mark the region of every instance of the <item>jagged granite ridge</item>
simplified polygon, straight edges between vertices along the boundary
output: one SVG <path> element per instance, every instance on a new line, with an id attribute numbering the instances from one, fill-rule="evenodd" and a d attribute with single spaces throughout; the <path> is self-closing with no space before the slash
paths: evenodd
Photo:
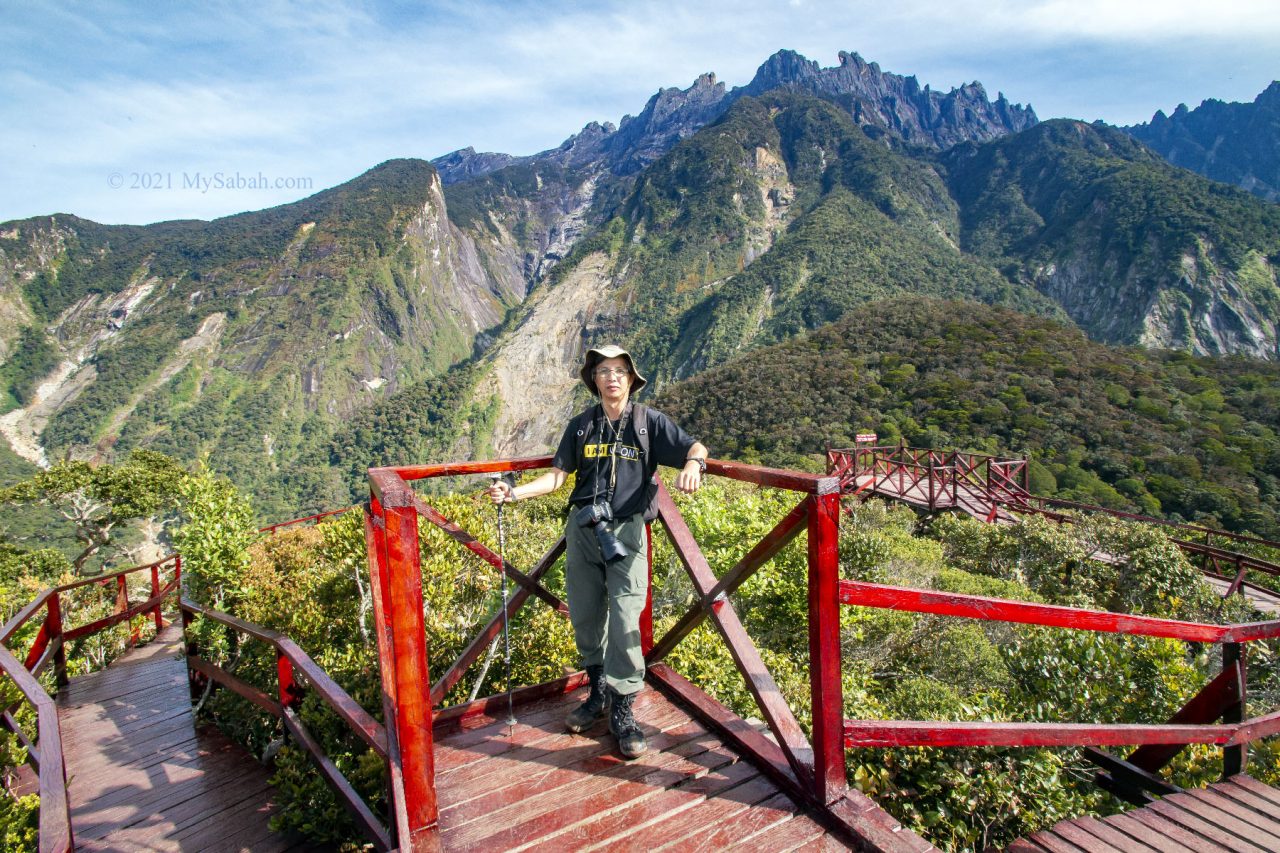
<path id="1" fill-rule="evenodd" d="M 446 185 L 478 177 L 518 163 L 542 162 L 572 168 L 594 165 L 620 176 L 634 174 L 659 158 L 675 144 L 720 117 L 735 102 L 744 96 L 757 96 L 776 89 L 786 89 L 827 99 L 840 105 L 868 132 L 886 134 L 909 143 L 943 150 L 962 141 L 987 140 L 1034 126 L 1038 121 L 1032 107 L 1010 103 L 1001 92 L 992 103 L 982 85 L 975 81 L 941 94 L 915 79 L 882 71 L 876 62 L 867 63 L 858 53 L 838 52 L 839 65 L 827 69 L 791 50 L 779 50 L 759 67 L 750 84 L 730 90 L 711 73 L 701 74 L 688 89 L 664 88 L 652 96 L 638 116 L 625 115 L 616 129 L 611 123 L 592 122 L 554 149 L 523 157 L 461 149 L 432 160 Z"/>
<path id="2" fill-rule="evenodd" d="M 1172 163 L 1218 181 L 1234 184 L 1262 198 L 1280 202 L 1280 81 L 1273 81 L 1252 103 L 1226 102 L 1216 99 L 1204 100 L 1194 111 L 1180 103 L 1171 116 L 1157 110 L 1150 123 L 1121 128 L 1158 152 Z"/>

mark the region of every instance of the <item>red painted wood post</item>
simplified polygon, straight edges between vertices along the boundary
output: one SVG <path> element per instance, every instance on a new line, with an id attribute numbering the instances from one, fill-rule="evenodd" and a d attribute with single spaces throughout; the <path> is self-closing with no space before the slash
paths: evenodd
<path id="1" fill-rule="evenodd" d="M 438 810 L 434 784 L 433 723 L 423 609 L 421 566 L 419 556 L 418 517 L 411 490 L 395 472 L 387 472 L 374 483 L 374 510 L 380 510 L 384 525 L 381 537 L 385 550 L 385 563 L 376 567 L 385 571 L 380 581 L 383 609 L 378 626 L 390 634 L 386 639 L 392 653 L 389 668 L 384 660 L 382 671 L 384 686 L 389 678 L 394 682 L 394 706 L 387 718 L 388 729 L 394 727 L 403 784 L 403 813 L 396 816 L 398 826 L 404 828 L 398 841 L 402 851 L 439 851 Z"/>
<path id="2" fill-rule="evenodd" d="M 385 516 L 375 493 L 365 509 L 365 527 L 367 554 L 375 622 L 375 636 L 379 657 L 385 721 L 394 721 L 397 715 L 396 681 L 394 677 L 394 650 L 391 639 L 392 629 L 388 621 L 389 605 L 387 588 L 389 581 L 385 529 Z M 386 761 L 389 793 L 388 805 L 392 835 L 397 838 L 407 838 L 410 834 L 406 813 L 403 776 L 395 725 L 388 725 L 386 729 L 388 753 Z"/>
<path id="3" fill-rule="evenodd" d="M 278 696 L 282 706 L 295 708 L 301 703 L 303 696 L 302 686 L 298 683 L 295 677 L 292 662 L 282 652 L 277 652 Z"/>
<path id="4" fill-rule="evenodd" d="M 838 597 L 839 572 L 838 551 L 840 497 L 837 493 L 810 496 L 808 510 L 808 584 L 810 673 L 813 714 L 812 727 L 816 797 L 822 804 L 829 804 L 843 797 L 847 789 L 843 740 L 843 704 L 841 679 L 840 608 Z"/>
<path id="5" fill-rule="evenodd" d="M 127 611 L 129 607 L 126 576 L 122 574 L 116 577 L 117 582 L 116 613 L 123 613 Z M 135 625 L 129 624 L 129 633 L 128 646 L 132 647 L 136 645 L 140 638 L 140 629 Z"/>
<path id="6" fill-rule="evenodd" d="M 69 685 L 65 650 L 62 644 L 62 625 L 60 601 L 60 595 L 56 590 L 48 600 L 47 605 L 48 609 L 46 621 L 47 631 L 50 642 L 56 644 L 57 648 L 54 654 L 55 682 L 59 687 Z"/>
<path id="7" fill-rule="evenodd" d="M 185 609 L 180 609 L 185 643 L 185 650 L 188 660 L 199 657 L 199 646 L 190 627 L 195 617 L 193 613 Z M 188 665 L 188 675 L 190 696 L 193 703 L 198 701 L 204 686 L 206 677 Z"/>
<path id="8" fill-rule="evenodd" d="M 648 579 L 646 591 L 646 601 L 640 617 L 641 651 L 643 655 L 647 655 L 652 649 L 654 643 L 652 606 L 653 602 L 653 561 L 652 522 L 646 522 L 646 552 Z"/>
<path id="9" fill-rule="evenodd" d="M 159 564 L 151 566 L 151 591 L 150 596 L 153 600 L 160 594 L 159 569 Z M 157 634 L 164 629 L 163 621 L 161 603 L 157 600 L 153 613 Z"/>
<path id="10" fill-rule="evenodd" d="M 928 492 L 928 504 L 931 511 L 936 510 L 935 501 L 935 489 L 934 480 L 935 474 L 933 453 L 930 453 L 927 473 L 929 485 Z"/>
<path id="11" fill-rule="evenodd" d="M 1246 646 L 1241 643 L 1224 643 L 1222 651 L 1223 669 L 1239 665 L 1240 671 L 1238 701 L 1226 708 L 1221 719 L 1225 723 L 1241 723 L 1247 715 L 1247 665 Z M 1223 778 L 1244 772 L 1247 765 L 1248 751 L 1248 743 L 1223 747 Z"/>

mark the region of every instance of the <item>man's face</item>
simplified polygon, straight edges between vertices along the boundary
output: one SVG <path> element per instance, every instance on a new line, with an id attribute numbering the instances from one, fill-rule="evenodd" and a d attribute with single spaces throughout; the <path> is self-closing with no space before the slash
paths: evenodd
<path id="1" fill-rule="evenodd" d="M 630 372 L 627 359 L 619 357 L 605 359 L 598 363 L 594 369 L 593 374 L 597 389 L 604 400 L 615 400 L 625 397 L 629 392 L 633 378 Z"/>

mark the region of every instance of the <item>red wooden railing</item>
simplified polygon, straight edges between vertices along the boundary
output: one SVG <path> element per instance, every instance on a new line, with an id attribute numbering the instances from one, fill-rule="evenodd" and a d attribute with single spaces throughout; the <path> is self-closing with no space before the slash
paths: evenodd
<path id="1" fill-rule="evenodd" d="M 28 762 L 38 775 L 40 800 L 39 834 L 41 851 L 69 851 L 74 845 L 67 799 L 65 769 L 56 705 L 37 678 L 52 665 L 57 686 L 68 684 L 65 644 L 99 632 L 148 612 L 153 616 L 157 631 L 164 625 L 161 609 L 165 598 L 177 590 L 181 573 L 181 559 L 174 555 L 157 562 L 102 574 L 45 590 L 0 628 L 0 671 L 14 682 L 26 702 L 33 706 L 37 715 L 37 731 L 34 740 L 27 736 L 14 716 L 15 707 L 6 708 L 0 718 L 0 724 L 15 734 L 28 751 Z M 68 629 L 63 623 L 63 603 L 70 592 L 96 585 L 117 588 L 113 613 L 84 625 Z M 22 661 L 15 657 L 7 644 L 43 610 L 42 623 Z M 134 604 L 129 602 L 127 584 L 131 575 L 149 571 L 150 597 Z M 140 639 L 139 631 L 135 625 L 127 641 L 131 646 Z M 172 576 L 162 587 L 161 573 L 172 570 Z"/>
<path id="2" fill-rule="evenodd" d="M 1171 638 L 1189 642 L 1222 644 L 1223 671 L 1190 700 L 1170 722 L 1154 724 L 1115 724 L 846 720 L 844 726 L 845 745 L 851 747 L 918 746 L 1141 746 L 1126 762 L 1148 774 L 1166 765 L 1186 744 L 1215 744 L 1224 747 L 1224 776 L 1243 771 L 1249 743 L 1280 732 L 1280 710 L 1244 720 L 1247 685 L 1246 650 L 1249 643 L 1280 637 L 1280 620 L 1226 626 L 898 587 L 842 579 L 839 584 L 840 601 L 846 605 L 881 608 L 982 620 L 1037 625 L 1137 636 Z"/>
<path id="3" fill-rule="evenodd" d="M 1067 522 L 1074 520 L 1072 515 L 1053 511 L 1050 507 L 1106 516 L 1160 526 L 1177 533 L 1170 540 L 1191 557 L 1200 557 L 1200 567 L 1203 573 L 1229 582 L 1228 595 L 1244 587 L 1266 589 L 1244 580 L 1249 570 L 1280 578 L 1280 564 L 1254 554 L 1222 547 L 1221 542 L 1239 548 L 1270 551 L 1280 555 L 1280 542 L 1243 534 L 1235 533 L 1077 502 L 1053 498 L 1030 495 L 1025 507 L 1012 507 L 1017 512 L 1031 512 Z M 1233 569 L 1229 576 L 1222 573 L 1224 565 Z"/>
<path id="4" fill-rule="evenodd" d="M 312 522 L 318 522 L 324 519 L 346 513 L 356 507 L 347 507 L 340 509 L 327 511 L 312 515 L 275 524 L 263 527 L 259 529 L 259 533 L 265 533 L 274 535 L 279 530 L 301 524 Z"/>
<path id="5" fill-rule="evenodd" d="M 366 744 L 385 762 L 388 758 L 387 731 L 299 647 L 287 636 L 219 612 L 182 597 L 180 604 L 187 641 L 187 661 L 191 676 L 193 702 L 209 681 L 230 690 L 281 721 L 285 731 L 295 744 L 304 751 L 375 850 L 386 851 L 394 848 L 389 831 L 324 751 L 301 720 L 298 710 L 308 690 L 314 693 Z M 190 625 L 198 616 L 273 647 L 276 654 L 277 688 L 273 697 L 222 668 L 201 658 Z"/>
<path id="6" fill-rule="evenodd" d="M 967 498 L 977 498 L 988 510 L 987 520 L 993 520 L 1001 506 L 1023 507 L 1027 499 L 1028 464 L 1025 459 L 1004 459 L 984 454 L 916 448 L 900 445 L 861 445 L 853 449 L 827 451 L 827 468 L 829 475 L 840 478 L 844 490 L 856 495 L 887 489 L 901 495 L 910 495 L 931 510 L 954 507 Z"/>
<path id="7" fill-rule="evenodd" d="M 717 579 L 668 493 L 659 492 L 659 519 L 699 598 L 664 636 L 654 639 L 651 606 L 642 619 L 642 640 L 652 684 L 680 701 L 732 745 L 749 755 L 790 795 L 827 813 L 853 840 L 896 845 L 872 802 L 846 785 L 843 751 L 848 747 L 902 745 L 1141 745 L 1121 766 L 1137 773 L 1157 769 L 1188 743 L 1221 744 L 1227 769 L 1243 769 L 1247 743 L 1280 732 L 1280 712 L 1245 720 L 1247 643 L 1280 637 L 1280 622 L 1222 626 L 894 587 L 839 579 L 838 526 L 842 477 L 800 473 L 710 460 L 708 474 L 799 493 L 799 502 L 729 570 Z M 278 659 L 275 697 L 187 651 L 195 686 L 204 678 L 232 690 L 281 720 L 378 849 L 430 850 L 438 848 L 438 816 L 433 773 L 433 732 L 484 716 L 497 716 L 500 696 L 447 708 L 436 707 L 500 632 L 502 612 L 496 613 L 433 685 L 428 681 L 417 523 L 424 518 L 517 584 L 506 613 L 510 617 L 534 597 L 565 614 L 565 604 L 540 582 L 564 550 L 563 538 L 557 539 L 526 575 L 414 494 L 410 480 L 546 468 L 551 457 L 525 459 L 372 469 L 365 527 L 383 684 L 385 727 L 378 724 L 286 637 L 185 600 L 179 602 L 185 624 L 201 617 L 274 647 Z M 1224 669 L 1168 723 L 1141 725 L 924 722 L 844 719 L 838 610 L 841 604 L 1223 644 Z M 33 675 L 52 664 L 65 684 L 64 643 L 150 611 L 161 625 L 160 604 L 177 589 L 181 563 L 174 557 L 174 580 L 159 586 L 160 563 L 109 573 L 44 592 L 0 630 L 5 642 L 44 607 L 46 616 L 23 665 L 0 647 L 0 665 L 38 711 L 39 734 L 30 751 L 42 783 L 41 850 L 67 850 L 72 843 L 55 709 Z M 808 734 L 786 702 L 727 597 L 804 531 L 807 535 L 811 716 Z M 388 764 L 390 826 L 381 825 L 307 732 L 295 713 L 306 684 Z M 661 662 L 695 628 L 708 618 L 721 635 L 774 737 L 765 736 Z M 1013 493 L 1026 468 L 970 453 L 966 458 L 916 455 L 892 470 L 883 464 L 876 476 L 904 476 L 931 483 L 938 495 L 950 484 L 982 480 Z M 112 615 L 69 631 L 61 625 L 61 594 L 93 583 L 124 584 L 119 577 L 151 568 L 152 597 L 133 605 L 121 594 Z M 585 681 L 582 673 L 514 691 L 518 703 L 574 690 Z"/>
<path id="8" fill-rule="evenodd" d="M 1236 547 L 1280 553 L 1280 542 L 1072 501 L 1033 495 L 1028 491 L 1028 461 L 953 451 L 938 451 L 894 445 L 827 451 L 828 473 L 841 479 L 844 492 L 857 496 L 867 496 L 876 492 L 906 497 L 933 510 L 957 507 L 962 489 L 985 508 L 987 522 L 994 521 L 1000 508 L 1022 514 L 1037 514 L 1065 523 L 1073 523 L 1077 517 L 1054 509 L 1064 509 L 1163 526 L 1178 533 L 1171 541 L 1188 555 L 1199 559 L 1201 571 L 1228 584 L 1225 596 L 1249 588 L 1274 595 L 1274 591 L 1257 585 L 1245 579 L 1249 570 L 1280 578 L 1280 563 L 1244 551 L 1221 547 L 1223 542 Z"/>
<path id="9" fill-rule="evenodd" d="M 0 711 L 0 724 L 15 734 L 28 752 L 28 762 L 37 774 L 40 800 L 39 851 L 71 851 L 74 845 L 67 798 L 65 767 L 56 704 L 37 678 L 52 665 L 56 686 L 68 685 L 66 645 L 147 613 L 154 618 L 157 632 L 166 625 L 161 610 L 170 599 L 179 597 L 182 568 L 182 556 L 173 554 L 153 563 L 108 572 L 45 590 L 0 628 L 0 671 L 10 679 L 37 714 L 37 737 L 29 738 L 14 716 L 15 706 Z M 194 644 L 188 644 L 188 661 L 194 689 L 206 679 L 228 688 L 281 719 L 285 729 L 310 758 L 373 845 L 381 851 L 391 847 L 388 833 L 298 720 L 296 709 L 307 689 L 311 689 L 385 760 L 386 732 L 287 637 L 209 609 L 183 598 L 179 601 L 185 627 L 198 615 L 275 646 L 278 655 L 279 699 L 274 699 L 199 657 Z M 66 595 L 92 586 L 115 587 L 113 612 L 84 625 L 68 628 L 63 623 Z M 21 662 L 10 649 L 9 642 L 43 610 L 41 626 Z M 132 603 L 127 592 L 130 577 L 149 571 L 149 597 Z M 260 532 L 274 534 L 278 529 L 347 512 L 345 508 L 261 528 Z M 126 642 L 130 647 L 140 640 L 139 627 L 133 626 Z M 171 571 L 172 575 L 162 584 L 162 575 Z"/>
<path id="10" fill-rule="evenodd" d="M 1244 770 L 1248 743 L 1280 732 L 1280 710 L 1245 720 L 1247 643 L 1280 637 L 1280 621 L 1223 626 L 841 580 L 838 593 L 842 604 L 984 620 L 1222 644 L 1223 670 L 1167 723 L 1134 724 L 1018 723 L 876 720 L 845 720 L 844 741 L 847 747 L 932 746 L 1139 746 L 1124 762 L 1093 749 L 1086 753 L 1114 775 L 1104 781 L 1114 792 L 1137 802 L 1145 801 L 1143 790 L 1161 790 L 1162 783 L 1151 775 L 1190 743 L 1222 745 L 1225 776 Z M 1072 517 L 1050 511 L 1049 506 L 1105 513 L 1114 517 L 1157 524 L 1204 537 L 1205 542 L 1173 539 L 1186 552 L 1233 563 L 1238 568 L 1227 595 L 1239 589 L 1249 568 L 1280 575 L 1280 565 L 1211 545 L 1211 536 L 1239 544 L 1280 549 L 1280 543 L 1076 503 L 1032 496 L 1026 491 L 1026 462 L 1004 461 L 975 454 L 947 454 L 897 446 L 828 451 L 828 469 L 855 495 L 889 486 L 900 495 L 919 485 L 915 494 L 927 493 L 930 508 L 953 504 L 956 483 L 975 489 L 992 503 L 1020 512 L 1042 513 L 1069 522 Z M 985 466 L 985 477 L 974 474 Z"/>
<path id="11" fill-rule="evenodd" d="M 894 837 L 871 800 L 848 787 L 845 777 L 839 623 L 838 529 L 840 479 L 709 459 L 707 474 L 800 493 L 799 503 L 725 573 L 717 579 L 668 493 L 660 489 L 658 518 L 695 588 L 698 600 L 663 637 L 653 640 L 651 600 L 642 618 L 642 643 L 651 683 L 679 701 L 736 748 L 748 754 L 786 793 L 825 812 L 850 841 L 901 849 L 903 836 Z M 551 464 L 550 456 L 524 459 L 371 469 L 366 525 L 391 765 L 393 815 L 402 849 L 427 850 L 438 847 L 438 810 L 433 774 L 433 727 L 479 715 L 496 715 L 495 698 L 436 711 L 434 707 L 496 636 L 501 624 L 501 608 L 434 685 L 427 682 L 428 652 L 423 631 L 418 518 L 434 524 L 518 584 L 506 612 L 512 616 L 535 595 L 559 612 L 565 605 L 541 585 L 540 578 L 564 550 L 562 536 L 526 576 L 416 496 L 408 482 L 425 478 L 541 469 Z M 812 714 L 809 736 L 787 703 L 727 597 L 803 531 L 807 531 L 809 630 Z M 710 619 L 724 640 L 773 736 L 771 740 L 661 662 L 663 658 L 705 619 Z M 585 677 L 580 673 L 555 682 L 516 691 L 516 702 L 577 688 Z"/>

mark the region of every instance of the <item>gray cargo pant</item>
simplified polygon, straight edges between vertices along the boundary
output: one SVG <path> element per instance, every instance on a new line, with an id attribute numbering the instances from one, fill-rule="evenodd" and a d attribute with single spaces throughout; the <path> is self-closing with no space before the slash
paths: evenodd
<path id="1" fill-rule="evenodd" d="M 628 556 L 608 565 L 604 562 L 594 530 L 578 526 L 571 515 L 566 526 L 566 591 L 576 644 L 583 667 L 603 664 L 607 685 L 620 695 L 633 694 L 641 689 L 645 670 L 640 640 L 639 621 L 647 598 L 648 574 L 646 526 L 641 513 L 609 523 L 609 528 L 626 547 Z"/>

